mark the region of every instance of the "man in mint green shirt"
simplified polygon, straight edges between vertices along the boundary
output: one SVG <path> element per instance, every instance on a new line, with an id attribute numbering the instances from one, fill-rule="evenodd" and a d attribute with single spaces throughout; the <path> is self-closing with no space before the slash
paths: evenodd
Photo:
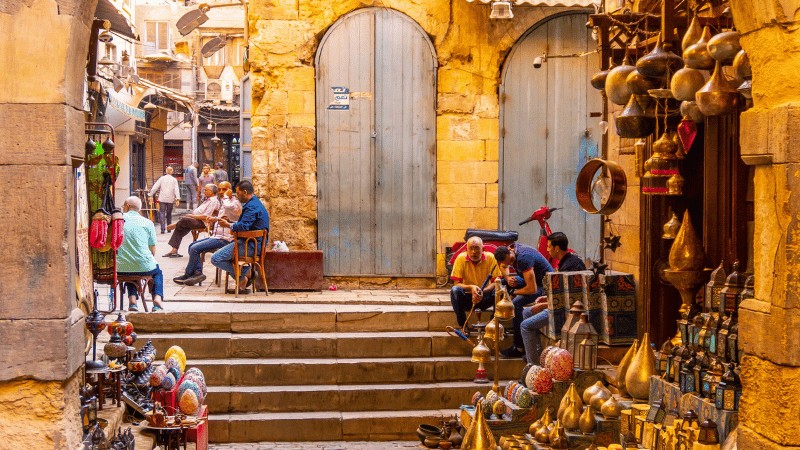
<path id="1" fill-rule="evenodd" d="M 147 275 L 153 277 L 153 312 L 162 310 L 163 288 L 163 274 L 155 259 L 156 234 L 153 222 L 141 215 L 140 211 L 142 206 L 141 199 L 134 196 L 129 198 L 123 203 L 124 221 L 124 239 L 117 253 L 117 275 Z M 138 292 L 135 285 L 128 283 L 124 286 L 128 294 L 130 311 L 138 311 Z"/>

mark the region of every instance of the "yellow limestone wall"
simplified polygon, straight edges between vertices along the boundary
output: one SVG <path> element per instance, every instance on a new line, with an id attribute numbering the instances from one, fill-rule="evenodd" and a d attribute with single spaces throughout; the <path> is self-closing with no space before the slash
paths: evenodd
<path id="1" fill-rule="evenodd" d="M 489 21 L 489 6 L 457 1 L 433 0 L 358 1 L 288 0 L 251 0 L 250 18 L 253 94 L 253 177 L 257 192 L 270 198 L 271 237 L 286 241 L 294 249 L 317 249 L 317 189 L 316 178 L 314 57 L 325 31 L 340 17 L 358 8 L 374 6 L 392 8 L 410 16 L 428 33 L 435 47 L 438 59 L 437 164 L 437 229 L 438 275 L 445 275 L 443 247 L 463 238 L 464 230 L 469 227 L 495 228 L 498 222 L 498 162 L 499 116 L 498 88 L 502 62 L 514 43 L 526 30 L 549 15 L 569 9 L 564 8 L 514 7 L 514 20 Z M 463 174 L 474 174 L 471 180 Z"/>
<path id="2" fill-rule="evenodd" d="M 797 75 L 800 62 L 799 2 L 780 0 L 731 0 L 734 22 L 742 35 L 741 42 L 750 57 L 753 73 L 753 108 L 741 114 L 741 145 L 744 161 L 755 166 L 755 246 L 754 250 L 755 298 L 743 301 L 740 307 L 739 335 L 742 348 L 747 354 L 742 363 L 743 396 L 741 400 L 739 449 L 757 449 L 798 448 L 800 444 L 800 302 L 800 149 L 800 80 Z"/>

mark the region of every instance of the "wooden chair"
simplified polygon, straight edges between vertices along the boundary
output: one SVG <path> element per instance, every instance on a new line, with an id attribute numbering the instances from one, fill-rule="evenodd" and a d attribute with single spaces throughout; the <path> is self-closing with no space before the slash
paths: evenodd
<path id="1" fill-rule="evenodd" d="M 145 312 L 149 311 L 148 309 L 145 297 L 145 291 L 148 286 L 150 287 L 151 295 L 151 300 L 152 302 L 153 277 L 148 275 L 117 275 L 117 290 L 119 294 L 119 307 L 120 311 L 124 310 L 124 299 L 125 291 L 123 287 L 126 282 L 135 285 Z"/>
<path id="2" fill-rule="evenodd" d="M 241 278 L 242 266 L 250 266 L 251 277 L 259 274 L 265 287 L 265 294 L 269 295 L 265 269 L 268 240 L 268 230 L 256 230 L 252 231 L 232 232 L 234 239 L 233 258 L 233 263 L 236 286 L 235 296 L 238 297 L 239 291 L 238 280 Z M 243 256 L 239 255 L 238 245 L 244 245 L 245 250 Z M 228 288 L 228 280 L 230 273 L 226 272 L 225 285 L 226 292 Z M 258 251 L 257 238 L 261 238 L 262 245 L 260 251 Z M 253 243 L 255 251 L 251 255 L 249 248 L 249 243 Z"/>

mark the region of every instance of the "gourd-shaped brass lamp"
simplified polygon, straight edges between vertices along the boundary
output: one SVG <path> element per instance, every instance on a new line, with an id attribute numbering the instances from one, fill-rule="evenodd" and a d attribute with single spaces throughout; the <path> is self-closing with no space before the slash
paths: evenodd
<path id="1" fill-rule="evenodd" d="M 499 319 L 504 320 L 513 319 L 515 314 L 513 304 L 510 300 L 507 291 L 504 289 L 500 289 L 497 293 L 497 297 L 495 308 L 495 316 Z"/>
<path id="2" fill-rule="evenodd" d="M 505 336 L 504 335 L 504 329 L 503 325 L 493 320 L 487 323 L 485 327 L 484 338 L 485 339 L 494 341 L 496 339 L 503 340 Z"/>
<path id="3" fill-rule="evenodd" d="M 633 343 L 624 356 L 620 362 L 619 366 L 617 368 L 617 387 L 622 395 L 627 395 L 627 390 L 625 384 L 625 375 L 637 351 L 638 347 L 638 340 L 635 339 Z"/>

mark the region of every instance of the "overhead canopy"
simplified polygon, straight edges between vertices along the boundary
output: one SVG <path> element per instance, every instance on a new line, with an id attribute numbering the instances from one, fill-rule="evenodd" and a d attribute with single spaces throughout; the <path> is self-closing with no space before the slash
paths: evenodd
<path id="1" fill-rule="evenodd" d="M 509 0 L 513 5 L 518 6 L 526 5 L 531 6 L 557 6 L 572 7 L 576 6 L 581 7 L 588 7 L 598 5 L 601 0 Z M 489 4 L 494 0 L 477 0 L 478 1 L 483 4 Z M 477 1 L 475 0 L 466 0 L 471 3 Z"/>
<path id="2" fill-rule="evenodd" d="M 164 96 L 182 106 L 189 112 L 193 113 L 195 109 L 193 100 L 189 97 L 177 91 L 155 83 L 141 77 L 138 84 L 147 88 L 150 88 L 154 90 L 158 93 Z"/>
<path id="3" fill-rule="evenodd" d="M 95 12 L 95 16 L 97 19 L 108 20 L 111 24 L 111 30 L 121 35 L 138 41 L 139 39 L 138 35 L 136 34 L 134 25 L 119 10 L 110 0 L 99 0 Z"/>

